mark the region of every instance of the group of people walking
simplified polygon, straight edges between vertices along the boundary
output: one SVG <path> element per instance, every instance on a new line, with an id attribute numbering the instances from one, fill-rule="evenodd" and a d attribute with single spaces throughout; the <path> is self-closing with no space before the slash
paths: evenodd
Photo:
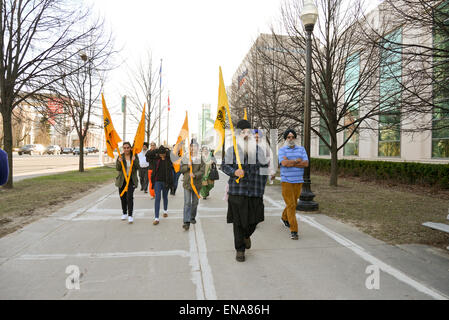
<path id="1" fill-rule="evenodd" d="M 176 191 L 177 179 L 183 174 L 184 203 L 182 228 L 189 230 L 191 224 L 195 224 L 200 194 L 206 200 L 218 177 L 213 151 L 203 147 L 201 153 L 197 142 L 193 138 L 189 145 L 189 152 L 173 164 L 168 147 L 160 146 L 157 150 L 154 142 L 148 151 L 145 146 L 137 161 L 132 154 L 131 146 L 127 141 L 123 145 L 123 153 L 117 159 L 116 168 L 119 173 L 115 183 L 121 194 L 127 184 L 123 172 L 122 165 L 129 176 L 129 167 L 133 167 L 128 189 L 121 197 L 123 214 L 122 219 L 132 222 L 134 188 L 138 186 L 137 171 L 140 175 L 141 191 L 154 190 L 155 212 L 154 225 L 159 224 L 160 202 L 163 198 L 163 216 L 168 217 L 168 192 L 174 195 Z M 240 120 L 237 124 L 238 134 L 236 138 L 238 157 L 233 145 L 226 150 L 225 160 L 221 165 L 221 171 L 229 176 L 227 188 L 227 223 L 233 223 L 234 246 L 236 251 L 236 261 L 245 262 L 245 250 L 251 249 L 251 237 L 256 229 L 257 224 L 264 221 L 264 208 L 263 197 L 268 178 L 274 179 L 275 171 L 269 150 L 259 143 L 260 132 L 251 129 L 250 123 L 246 120 Z M 292 128 L 284 132 L 285 145 L 278 152 L 278 165 L 279 163 L 283 198 L 286 205 L 281 217 L 282 225 L 289 228 L 291 240 L 299 240 L 296 205 L 302 189 L 304 168 L 308 166 L 308 157 L 304 148 L 296 143 L 297 134 Z"/>
<path id="2" fill-rule="evenodd" d="M 206 199 L 215 182 L 208 180 L 212 165 L 215 161 L 213 150 L 209 151 L 207 148 L 203 148 L 203 153 L 199 154 L 199 144 L 192 138 L 189 153 L 180 158 L 181 152 L 177 153 L 178 160 L 172 162 L 171 150 L 162 145 L 158 149 L 153 141 L 150 146 L 145 142 L 141 152 L 133 156 L 131 143 L 123 142 L 123 154 L 119 155 L 116 162 L 116 169 L 118 173 L 115 186 L 119 188 L 122 210 L 122 220 L 128 219 L 128 223 L 133 223 L 134 191 L 138 186 L 138 182 L 140 179 L 141 191 L 151 194 L 151 199 L 155 200 L 154 207 L 155 217 L 152 225 L 158 225 L 160 221 L 161 199 L 163 203 L 163 217 L 168 217 L 168 194 L 176 195 L 179 177 L 183 174 L 184 180 L 183 186 L 184 192 L 184 210 L 183 229 L 188 230 L 191 223 L 196 223 L 196 213 L 199 200 L 197 195 L 198 191 Z M 126 192 L 122 193 L 127 183 L 123 171 L 128 176 L 132 166 L 131 175 Z M 195 188 L 195 194 L 191 182 L 192 177 Z M 137 171 L 140 175 L 137 179 Z M 192 172 L 189 171 L 192 166 Z"/>

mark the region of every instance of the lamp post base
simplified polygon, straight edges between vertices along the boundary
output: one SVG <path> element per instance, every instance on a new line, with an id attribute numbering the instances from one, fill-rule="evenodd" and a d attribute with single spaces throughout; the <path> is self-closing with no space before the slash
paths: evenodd
<path id="1" fill-rule="evenodd" d="M 317 203 L 313 201 L 305 201 L 299 200 L 296 209 L 298 211 L 307 211 L 305 212 L 312 211 L 317 211 L 319 207 L 318 203 Z"/>
<path id="2" fill-rule="evenodd" d="M 310 182 L 305 182 L 303 187 L 304 187 L 301 193 L 296 209 L 298 211 L 317 211 L 319 207 L 318 203 L 314 202 L 313 200 L 315 196 L 313 192 L 311 191 L 310 186 Z"/>

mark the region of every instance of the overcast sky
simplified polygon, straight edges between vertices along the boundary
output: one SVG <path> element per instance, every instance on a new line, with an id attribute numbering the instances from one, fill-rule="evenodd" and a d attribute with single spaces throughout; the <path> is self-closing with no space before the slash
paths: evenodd
<path id="1" fill-rule="evenodd" d="M 260 32 L 269 32 L 271 21 L 279 15 L 281 0 L 161 0 L 88 0 L 93 4 L 95 11 L 105 18 L 116 39 L 116 46 L 122 48 L 121 57 L 127 62 L 111 74 L 104 92 L 108 107 L 113 114 L 113 121 L 118 133 L 122 135 L 122 120 L 120 106 L 120 96 L 125 94 L 126 72 L 127 65 L 133 65 L 141 59 L 148 48 L 152 50 L 155 65 L 159 65 L 163 58 L 162 75 L 163 92 L 162 101 L 163 108 L 167 103 L 167 92 L 170 91 L 170 122 L 169 143 L 174 143 L 184 120 L 186 110 L 189 110 L 189 124 L 191 132 L 198 132 L 198 113 L 203 103 L 211 104 L 212 116 L 216 115 L 218 96 L 218 84 L 219 66 L 222 67 L 225 84 L 230 85 L 232 76 Z M 132 141 L 137 125 L 133 125 L 130 119 L 127 123 L 127 139 Z M 161 126 L 163 141 L 166 137 L 166 119 Z M 154 141 L 157 136 L 156 132 L 151 137 Z"/>
<path id="2" fill-rule="evenodd" d="M 222 67 L 225 86 L 230 85 L 232 77 L 259 33 L 269 33 L 271 24 L 278 25 L 282 0 L 114 0 L 86 0 L 100 16 L 104 17 L 116 40 L 116 48 L 122 48 L 119 58 L 126 62 L 110 75 L 104 93 L 117 131 L 122 135 L 122 118 L 120 106 L 121 96 L 126 94 L 125 87 L 127 80 L 127 68 L 136 64 L 145 56 L 146 50 L 152 49 L 154 64 L 158 66 L 163 58 L 162 75 L 162 84 L 163 88 L 162 103 L 163 109 L 167 103 L 167 93 L 170 92 L 170 122 L 169 143 L 174 144 L 185 116 L 185 111 L 189 110 L 189 123 L 190 131 L 196 133 L 198 129 L 198 114 L 203 103 L 210 104 L 215 118 L 218 98 L 218 84 L 219 66 Z M 128 119 L 126 140 L 133 141 L 137 124 Z M 161 143 L 166 137 L 166 110 L 161 127 Z M 374 7 L 380 0 L 369 0 L 369 6 Z M 152 141 L 157 139 L 157 128 L 151 136 Z M 349 3 L 353 0 L 343 0 Z"/>

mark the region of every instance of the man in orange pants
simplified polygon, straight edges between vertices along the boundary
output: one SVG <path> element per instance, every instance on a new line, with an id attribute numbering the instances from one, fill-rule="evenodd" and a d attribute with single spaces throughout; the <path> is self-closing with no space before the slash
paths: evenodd
<path id="1" fill-rule="evenodd" d="M 154 187 L 152 184 L 151 180 L 151 176 L 152 172 L 154 169 L 155 160 L 156 160 L 158 156 L 157 153 L 156 146 L 155 142 L 151 142 L 150 147 L 146 154 L 146 159 L 149 164 L 148 171 L 148 179 L 149 183 L 148 187 L 150 196 L 151 194 L 152 199 L 155 199 L 155 194 Z"/>
<path id="2" fill-rule="evenodd" d="M 296 217 L 296 207 L 298 199 L 301 193 L 302 186 L 304 182 L 303 178 L 304 168 L 309 165 L 308 156 L 304 147 L 296 145 L 297 133 L 292 129 L 287 129 L 284 134 L 285 145 L 279 150 L 278 154 L 279 158 L 282 187 L 282 194 L 286 206 L 282 214 L 281 221 L 284 225 L 290 229 L 292 240 L 298 240 L 298 225 Z"/>

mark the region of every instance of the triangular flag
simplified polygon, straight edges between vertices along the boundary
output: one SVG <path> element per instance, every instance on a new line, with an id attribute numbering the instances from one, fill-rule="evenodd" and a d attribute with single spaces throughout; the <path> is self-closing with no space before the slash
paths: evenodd
<path id="1" fill-rule="evenodd" d="M 173 150 L 176 156 L 178 154 L 178 150 L 181 149 L 181 156 L 182 158 L 182 144 L 184 143 L 185 139 L 187 139 L 189 134 L 188 121 L 188 115 L 186 111 L 186 116 L 182 127 L 177 139 L 177 141 Z M 173 165 L 175 172 L 179 172 L 180 168 L 181 157 L 180 159 L 179 159 L 173 163 Z"/>
<path id="2" fill-rule="evenodd" d="M 225 136 L 226 112 L 226 107 L 229 108 L 227 95 L 226 92 L 222 75 L 221 66 L 219 69 L 219 88 L 218 97 L 217 114 L 216 119 L 214 124 L 214 128 L 217 132 L 219 136 L 218 146 L 214 149 L 216 154 L 221 148 L 224 142 Z"/>
<path id="3" fill-rule="evenodd" d="M 134 140 L 133 146 L 133 150 L 134 154 L 136 154 L 140 153 L 143 147 L 144 142 L 145 138 L 145 109 L 146 105 L 144 103 L 144 107 L 142 112 L 141 119 L 138 126 Z"/>
<path id="4" fill-rule="evenodd" d="M 118 143 L 122 141 L 120 137 L 116 131 L 113 125 L 111 117 L 107 108 L 103 93 L 102 94 L 103 116 L 104 122 L 105 140 L 106 138 L 107 153 L 109 157 L 114 158 L 114 156 L 113 151 L 118 148 Z"/>

